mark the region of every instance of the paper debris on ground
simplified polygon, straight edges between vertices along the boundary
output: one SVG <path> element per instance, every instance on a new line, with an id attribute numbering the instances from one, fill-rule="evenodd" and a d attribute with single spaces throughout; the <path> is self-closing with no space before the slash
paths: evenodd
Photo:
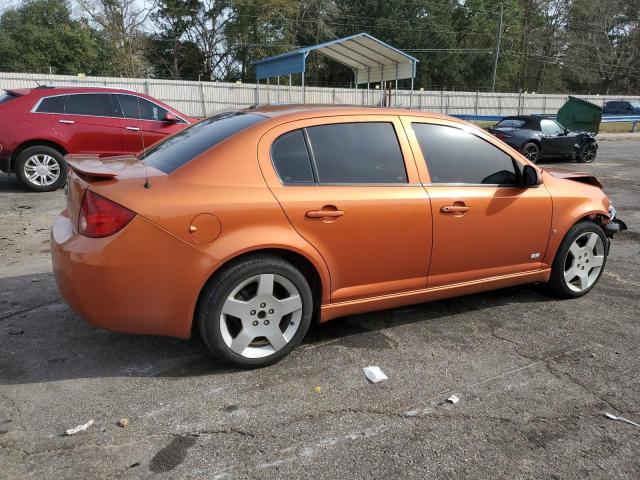
<path id="1" fill-rule="evenodd" d="M 129 426 L 129 420 L 127 419 L 121 419 L 117 421 L 117 425 L 120 427 L 125 428 Z"/>
<path id="2" fill-rule="evenodd" d="M 94 424 L 94 420 L 92 419 L 87 422 L 87 423 L 79 425 L 73 428 L 69 429 L 66 430 L 66 435 L 73 435 L 86 430 L 92 425 Z"/>
<path id="3" fill-rule="evenodd" d="M 459 398 L 458 396 L 454 394 L 447 398 L 447 401 L 450 403 L 454 404 L 458 403 L 460 399 Z"/>
<path id="4" fill-rule="evenodd" d="M 387 380 L 388 378 L 381 369 L 377 366 L 369 366 L 363 368 L 363 371 L 368 380 L 373 383 L 378 383 L 384 380 Z"/>
<path id="5" fill-rule="evenodd" d="M 622 417 L 617 416 L 610 413 L 604 413 L 605 417 L 606 417 L 613 420 L 620 421 L 640 428 L 640 424 L 637 423 Z"/>

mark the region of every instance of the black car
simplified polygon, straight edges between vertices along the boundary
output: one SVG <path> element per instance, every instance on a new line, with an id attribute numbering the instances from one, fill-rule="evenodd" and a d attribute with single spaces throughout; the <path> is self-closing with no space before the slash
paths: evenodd
<path id="1" fill-rule="evenodd" d="M 598 147 L 596 140 L 592 134 L 585 132 L 577 132 L 568 130 L 555 120 L 539 116 L 512 116 L 504 118 L 495 125 L 486 129 L 492 134 L 520 152 L 534 163 L 541 159 L 550 158 L 559 158 L 575 159 L 582 163 L 590 163 L 595 159 Z"/>
<path id="2" fill-rule="evenodd" d="M 604 104 L 603 113 L 605 115 L 640 115 L 640 101 L 609 101 Z"/>

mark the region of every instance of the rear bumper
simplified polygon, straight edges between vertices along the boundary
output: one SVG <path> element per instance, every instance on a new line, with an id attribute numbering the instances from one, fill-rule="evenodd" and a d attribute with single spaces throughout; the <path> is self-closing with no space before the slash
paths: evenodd
<path id="1" fill-rule="evenodd" d="M 205 282 L 219 264 L 215 260 L 160 229 L 142 217 L 136 216 L 127 227 L 111 237 L 98 239 L 81 236 L 75 232 L 65 211 L 56 218 L 51 232 L 51 245 L 52 263 L 57 285 L 61 294 L 74 311 L 91 324 L 114 332 L 171 336 L 186 338 L 190 336 L 193 316 L 197 298 Z"/>

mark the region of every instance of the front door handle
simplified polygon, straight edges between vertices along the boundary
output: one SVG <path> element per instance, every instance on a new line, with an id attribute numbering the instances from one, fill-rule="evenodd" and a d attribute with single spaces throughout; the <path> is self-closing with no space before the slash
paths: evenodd
<path id="1" fill-rule="evenodd" d="M 470 210 L 470 207 L 463 205 L 448 205 L 442 207 L 441 210 L 444 213 L 464 213 Z"/>
<path id="2" fill-rule="evenodd" d="M 140 131 L 140 128 L 132 126 L 128 126 L 124 128 L 127 130 L 134 131 Z"/>
<path id="3" fill-rule="evenodd" d="M 71 120 L 59 120 L 59 123 L 64 124 L 74 124 L 75 122 Z"/>
<path id="4" fill-rule="evenodd" d="M 336 218 L 340 217 L 344 215 L 344 211 L 335 209 L 328 209 L 326 207 L 320 210 L 313 210 L 306 212 L 306 217 L 311 218 Z"/>

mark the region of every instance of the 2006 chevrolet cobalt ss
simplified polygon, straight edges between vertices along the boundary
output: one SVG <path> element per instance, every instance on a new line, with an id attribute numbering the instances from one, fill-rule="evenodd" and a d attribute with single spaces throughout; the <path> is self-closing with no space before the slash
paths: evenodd
<path id="1" fill-rule="evenodd" d="M 55 221 L 52 232 L 52 257 L 58 288 L 71 307 L 92 324 L 118 332 L 189 337 L 195 325 L 216 357 L 237 366 L 254 367 L 272 364 L 291 351 L 305 335 L 313 317 L 321 322 L 345 315 L 428 301 L 532 282 L 547 282 L 551 290 L 562 297 L 580 297 L 594 287 L 604 270 L 611 236 L 624 227 L 598 181 L 592 176 L 564 170 L 541 169 L 485 131 L 452 118 L 406 110 L 299 106 L 275 106 L 219 115 L 200 122 L 158 144 L 140 156 L 103 160 L 89 156 L 67 156 L 72 171 L 68 184 L 68 207 Z"/>

